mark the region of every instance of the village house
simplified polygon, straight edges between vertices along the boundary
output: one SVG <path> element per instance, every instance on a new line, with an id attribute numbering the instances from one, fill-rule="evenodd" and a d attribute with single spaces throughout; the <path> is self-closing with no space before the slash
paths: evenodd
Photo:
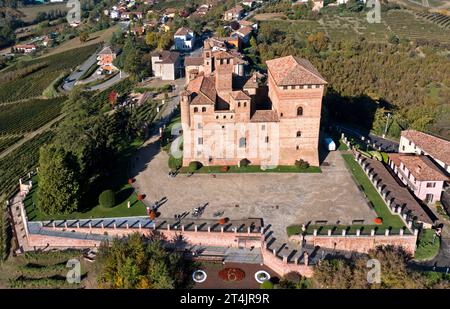
<path id="1" fill-rule="evenodd" d="M 233 73 L 237 76 L 243 77 L 245 72 L 244 71 L 245 66 L 247 63 L 244 59 L 243 55 L 239 53 L 235 48 L 234 50 L 235 44 L 234 46 L 235 39 L 231 38 L 218 38 L 214 37 L 208 39 L 204 41 L 203 56 L 193 56 L 185 58 L 185 68 L 186 82 L 188 83 L 197 76 L 204 73 L 206 68 L 207 72 L 210 65 L 209 57 L 215 58 L 213 57 L 220 52 L 226 52 L 234 58 Z M 231 39 L 233 43 L 229 43 Z M 209 55 L 208 57 L 204 56 Z"/>
<path id="2" fill-rule="evenodd" d="M 450 141 L 428 134 L 419 131 L 413 130 L 406 130 L 402 131 L 400 140 L 399 149 L 399 153 L 412 153 L 420 155 L 424 155 L 428 156 L 439 166 L 449 175 L 450 173 Z"/>
<path id="3" fill-rule="evenodd" d="M 152 65 L 152 72 L 153 76 L 161 78 L 163 80 L 174 80 L 180 76 L 182 72 L 181 61 L 180 55 L 178 52 L 170 51 L 162 50 L 164 51 L 157 51 L 153 53 L 151 57 Z"/>
<path id="4" fill-rule="evenodd" d="M 183 51 L 189 51 L 193 49 L 195 45 L 196 37 L 195 32 L 192 30 L 186 27 L 181 27 L 176 31 L 174 35 L 174 39 L 175 49 Z"/>
<path id="5" fill-rule="evenodd" d="M 256 4 L 256 1 L 254 0 L 245 0 L 241 2 L 243 3 L 242 4 L 247 7 L 249 8 L 253 8 Z"/>
<path id="6" fill-rule="evenodd" d="M 262 80 L 256 72 L 250 78 L 236 74 L 236 61 L 240 60 L 228 51 L 218 51 L 214 53 L 205 49 L 203 53 L 203 66 L 202 71 L 193 76 L 186 88 L 181 94 L 181 117 L 183 129 L 183 166 L 187 166 L 190 162 L 195 161 L 207 166 L 214 165 L 240 165 L 244 159 L 252 164 L 265 166 L 274 165 L 293 165 L 296 161 L 301 159 L 315 166 L 319 166 L 319 139 L 322 99 L 326 81 L 309 61 L 291 56 L 284 57 L 267 61 L 268 73 L 268 84 L 264 85 Z M 205 132 L 202 128 L 209 128 Z"/>
<path id="7" fill-rule="evenodd" d="M 400 154 L 394 153 L 389 155 L 389 159 L 388 163 L 392 170 L 396 173 L 398 177 L 414 194 L 418 198 L 428 204 L 433 203 L 440 200 L 444 184 L 444 182 L 448 180 L 448 178 L 426 155 L 404 154 Z"/>
<path id="8" fill-rule="evenodd" d="M 245 26 L 241 27 L 232 33 L 231 36 L 232 37 L 239 37 L 242 41 L 244 44 L 248 44 L 252 34 L 253 30 L 253 28 L 248 26 Z"/>
<path id="9" fill-rule="evenodd" d="M 105 46 L 98 54 L 97 58 L 98 62 L 97 63 L 102 71 L 108 73 L 106 74 L 110 74 L 117 69 L 113 64 L 113 62 L 116 57 L 116 53 L 112 51 L 110 47 L 109 46 Z"/>
<path id="10" fill-rule="evenodd" d="M 37 49 L 36 45 L 32 44 L 17 44 L 19 45 L 15 45 L 12 50 L 14 50 L 18 52 L 24 53 L 26 54 L 31 53 L 37 50 Z"/>
<path id="11" fill-rule="evenodd" d="M 121 13 L 117 10 L 111 10 L 109 14 L 109 17 L 112 19 L 116 20 L 120 19 L 121 15 Z"/>
<path id="12" fill-rule="evenodd" d="M 240 20 L 239 23 L 240 26 L 243 27 L 250 27 L 254 29 L 255 30 L 259 29 L 258 28 L 258 23 L 256 23 L 246 20 Z"/>
<path id="13" fill-rule="evenodd" d="M 207 14 L 211 7 L 211 5 L 209 4 L 201 4 L 196 10 L 196 11 L 191 14 L 191 15 L 195 17 L 199 17 L 203 16 Z"/>
<path id="14" fill-rule="evenodd" d="M 224 15 L 223 19 L 226 21 L 238 20 L 242 18 L 243 16 L 244 10 L 241 5 L 236 5 L 236 6 L 229 10 L 224 13 Z"/>

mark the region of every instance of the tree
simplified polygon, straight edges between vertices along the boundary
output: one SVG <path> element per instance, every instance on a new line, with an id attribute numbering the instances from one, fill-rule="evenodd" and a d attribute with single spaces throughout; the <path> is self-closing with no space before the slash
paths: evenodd
<path id="1" fill-rule="evenodd" d="M 220 27 L 217 27 L 216 31 L 216 35 L 219 37 L 227 37 L 227 33 L 226 29 L 222 26 L 218 26 Z"/>
<path id="2" fill-rule="evenodd" d="M 64 214 L 70 213 L 77 209 L 80 197 L 80 191 L 79 176 L 77 172 L 79 170 L 75 159 L 72 154 L 59 147 L 52 145 L 47 145 L 40 149 L 39 165 L 40 169 L 39 174 L 38 201 L 37 205 L 42 212 L 49 215 Z"/>
<path id="3" fill-rule="evenodd" d="M 173 252 L 169 252 L 164 249 L 162 239 L 154 236 L 150 238 L 145 237 L 137 233 L 129 236 L 127 240 L 115 238 L 110 247 L 107 242 L 102 244 L 99 251 L 96 262 L 99 271 L 98 282 L 100 288 L 144 288 L 161 289 L 188 288 L 192 284 L 190 278 L 194 265 L 190 262 L 184 260 L 180 254 Z"/>
<path id="4" fill-rule="evenodd" d="M 111 208 L 115 206 L 116 205 L 115 192 L 112 190 L 106 190 L 102 192 L 99 197 L 99 204 L 103 207 L 107 208 Z"/>
<path id="5" fill-rule="evenodd" d="M 146 43 L 151 49 L 155 49 L 158 45 L 159 37 L 158 33 L 154 32 L 148 32 L 146 35 L 145 40 Z"/>
<path id="6" fill-rule="evenodd" d="M 85 42 L 89 39 L 89 33 L 86 31 L 82 31 L 80 34 L 79 38 L 80 42 L 84 43 Z"/>

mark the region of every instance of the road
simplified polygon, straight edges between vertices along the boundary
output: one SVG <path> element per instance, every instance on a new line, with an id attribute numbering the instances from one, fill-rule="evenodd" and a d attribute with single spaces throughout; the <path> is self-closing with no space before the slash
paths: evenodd
<path id="1" fill-rule="evenodd" d="M 97 53 L 95 53 L 92 55 L 82 64 L 80 66 L 77 70 L 75 70 L 66 78 L 64 83 L 62 87 L 65 91 L 71 91 L 75 85 L 75 83 L 90 67 L 96 63 L 97 59 Z"/>
<path id="2" fill-rule="evenodd" d="M 114 76 L 103 83 L 90 87 L 85 88 L 90 91 L 103 90 L 108 88 L 114 84 L 128 77 L 130 75 L 122 71 L 121 75 L 120 73 Z"/>
<path id="3" fill-rule="evenodd" d="M 354 135 L 356 135 L 360 137 L 363 136 L 367 139 L 369 137 L 372 142 L 376 143 L 376 145 L 381 147 L 382 151 L 389 152 L 398 152 L 399 148 L 399 143 L 395 141 L 380 137 L 368 132 L 363 132 L 360 130 L 341 123 L 337 125 L 342 129 L 342 130 Z"/>

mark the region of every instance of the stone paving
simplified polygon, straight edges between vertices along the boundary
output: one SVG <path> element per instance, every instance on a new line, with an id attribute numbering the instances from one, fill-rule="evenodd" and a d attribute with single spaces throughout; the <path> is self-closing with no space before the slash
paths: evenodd
<path id="1" fill-rule="evenodd" d="M 265 220 L 265 225 L 270 224 L 278 240 L 287 240 L 286 226 L 293 224 L 304 224 L 317 221 L 325 221 L 329 224 L 351 224 L 353 220 L 362 220 L 369 225 L 377 215 L 367 204 L 362 194 L 358 189 L 345 165 L 345 162 L 337 151 L 329 153 L 320 174 L 285 173 L 269 174 L 260 173 L 250 174 L 216 174 L 215 178 L 208 174 L 195 174 L 189 177 L 183 173 L 174 178 L 168 176 L 169 169 L 167 164 L 168 156 L 164 151 L 160 151 L 157 138 L 151 138 L 136 155 L 134 169 L 132 173 L 136 179 L 136 187 L 140 193 L 146 194 L 147 203 L 165 198 L 167 202 L 158 209 L 163 217 L 172 217 L 176 214 L 191 212 L 193 208 L 206 206 L 202 218 L 214 220 L 216 212 L 223 212 L 222 217 L 227 217 L 231 219 L 261 218 Z"/>

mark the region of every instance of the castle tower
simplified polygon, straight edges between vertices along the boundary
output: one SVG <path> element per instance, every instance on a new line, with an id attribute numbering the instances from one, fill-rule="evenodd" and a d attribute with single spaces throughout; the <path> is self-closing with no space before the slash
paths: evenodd
<path id="1" fill-rule="evenodd" d="M 211 49 L 210 49 L 208 44 L 208 47 L 206 41 L 203 53 L 203 71 L 205 76 L 210 76 L 211 74 L 214 70 L 214 58 L 213 58 Z"/>
<path id="2" fill-rule="evenodd" d="M 186 90 L 180 93 L 180 103 L 181 115 L 181 119 L 182 125 L 188 128 L 190 127 L 190 92 Z"/>
<path id="3" fill-rule="evenodd" d="M 232 91 L 233 87 L 232 82 L 234 65 L 233 60 L 233 56 L 226 52 L 220 52 L 215 55 L 215 82 L 216 88 L 219 93 L 226 93 Z"/>

